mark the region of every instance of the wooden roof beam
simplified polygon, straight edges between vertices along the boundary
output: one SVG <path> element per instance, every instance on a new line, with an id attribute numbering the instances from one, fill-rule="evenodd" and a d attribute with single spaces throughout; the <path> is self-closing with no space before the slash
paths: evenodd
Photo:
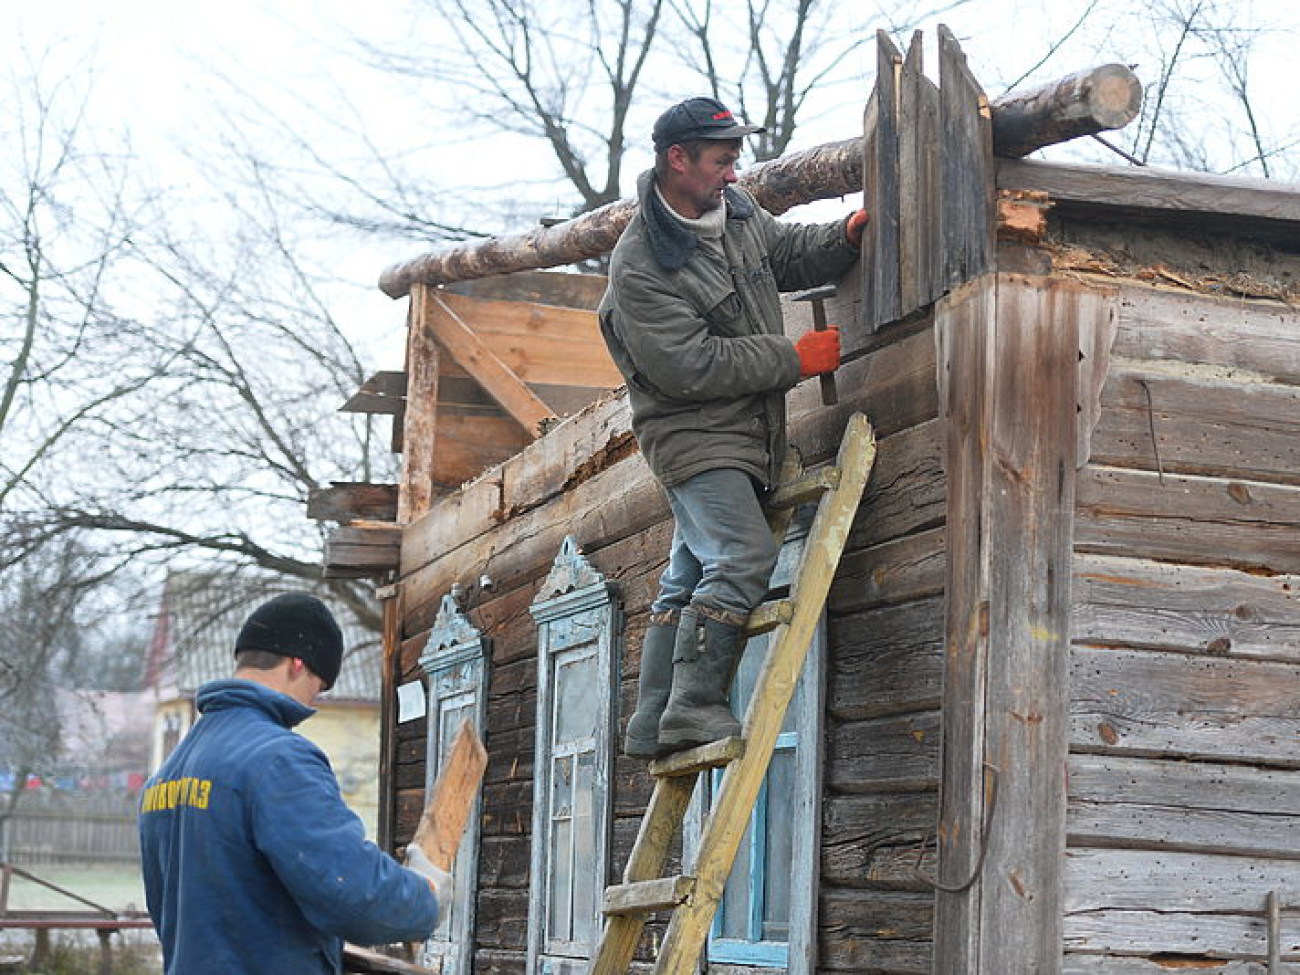
<path id="1" fill-rule="evenodd" d="M 534 438 L 538 436 L 544 423 L 555 419 L 554 413 L 528 386 L 517 374 L 494 353 L 436 291 L 426 286 L 426 299 L 423 303 L 424 313 L 415 325 L 429 330 L 451 357 L 467 372 Z"/>

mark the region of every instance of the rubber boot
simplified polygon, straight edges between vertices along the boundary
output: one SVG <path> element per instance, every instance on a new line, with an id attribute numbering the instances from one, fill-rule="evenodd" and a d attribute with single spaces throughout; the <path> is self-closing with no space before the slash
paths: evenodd
<path id="1" fill-rule="evenodd" d="M 659 740 L 670 752 L 741 734 L 741 725 L 732 714 L 728 702 L 728 692 L 737 661 L 744 647 L 743 626 L 728 624 L 700 614 L 688 606 L 682 613 L 674 649 L 672 689 L 659 728 Z"/>
<path id="2" fill-rule="evenodd" d="M 651 624 L 647 629 L 643 642 L 639 677 L 637 706 L 628 723 L 623 752 L 630 757 L 652 759 L 668 753 L 668 749 L 660 745 L 658 731 L 660 719 L 668 700 L 672 682 L 674 645 L 677 631 L 675 623 Z"/>

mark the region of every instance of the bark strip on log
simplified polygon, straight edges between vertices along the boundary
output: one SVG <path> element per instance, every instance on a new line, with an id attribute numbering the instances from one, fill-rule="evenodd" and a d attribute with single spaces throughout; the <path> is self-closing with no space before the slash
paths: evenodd
<path id="1" fill-rule="evenodd" d="M 1136 117 L 1141 107 L 1142 85 L 1132 70 L 1122 64 L 1107 64 L 1071 75 L 1024 93 L 1013 93 L 998 100 L 991 106 L 995 155 L 1021 158 L 1042 147 L 1125 126 Z"/>
<path id="2" fill-rule="evenodd" d="M 378 287 L 391 298 L 401 298 L 416 282 L 432 286 L 531 269 L 555 267 L 595 257 L 610 251 L 638 206 L 635 199 L 622 199 L 554 226 L 537 228 L 529 232 L 466 243 L 394 265 L 383 271 Z M 1024 95 L 1014 95 L 992 105 L 994 153 L 1005 156 L 1023 155 L 1042 146 L 1122 126 L 1135 116 L 1142 86 L 1130 70 L 1121 65 L 1106 65 L 1065 78 Z M 738 184 L 753 192 L 762 206 L 776 215 L 797 205 L 843 196 L 863 188 L 862 137 L 823 144 L 761 164 L 741 176 Z"/>
<path id="3" fill-rule="evenodd" d="M 382 273 L 379 288 L 392 299 L 407 296 L 413 283 L 437 285 L 517 271 L 565 265 L 601 255 L 611 250 L 639 205 L 635 199 L 621 199 L 557 225 L 466 244 L 429 254 L 391 267 Z M 861 139 L 850 139 L 810 148 L 755 167 L 740 177 L 739 184 L 754 193 L 765 209 L 777 215 L 803 203 L 846 195 L 861 189 Z"/>

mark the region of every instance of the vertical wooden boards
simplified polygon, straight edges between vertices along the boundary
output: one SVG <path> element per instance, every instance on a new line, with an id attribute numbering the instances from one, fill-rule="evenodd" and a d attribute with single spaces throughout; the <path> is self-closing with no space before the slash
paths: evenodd
<path id="1" fill-rule="evenodd" d="M 923 42 L 919 31 L 914 34 L 905 59 L 883 30 L 877 34 L 877 78 L 864 115 L 863 170 L 864 206 L 872 216 L 863 240 L 861 325 L 869 333 L 929 305 L 949 290 L 992 267 L 994 230 L 991 118 L 987 99 L 974 79 L 952 33 L 940 26 L 941 88 L 923 74 Z"/>
<path id="2" fill-rule="evenodd" d="M 382 596 L 382 644 L 380 710 L 380 754 L 379 771 L 377 841 L 381 848 L 391 850 L 395 841 L 394 833 L 396 802 L 396 788 L 394 778 L 394 749 L 397 736 L 396 692 L 398 676 L 401 672 L 400 659 L 404 602 L 401 585 L 386 587 Z"/>
<path id="3" fill-rule="evenodd" d="M 953 890 L 937 895 L 934 955 L 937 971 L 978 973 L 980 888 L 978 881 L 982 865 L 983 824 L 996 780 L 985 773 L 983 736 L 988 636 L 986 509 L 990 502 L 988 449 L 985 433 L 989 423 L 992 340 L 997 291 L 993 279 L 982 279 L 956 291 L 938 305 L 935 324 L 942 413 L 946 422 L 947 540 L 945 647 L 942 705 L 944 739 L 941 757 L 938 883 Z"/>
<path id="4" fill-rule="evenodd" d="M 864 131 L 864 151 L 868 150 L 863 164 L 864 205 L 871 217 L 864 234 L 863 258 L 861 264 L 863 277 L 862 302 L 864 322 L 868 331 L 873 333 L 880 325 L 901 318 L 899 227 L 900 210 L 899 183 L 899 80 L 902 69 L 902 55 L 884 31 L 877 31 L 877 79 L 868 107 L 864 124 L 871 131 Z"/>
<path id="5" fill-rule="evenodd" d="M 409 524 L 428 511 L 433 497 L 433 475 L 440 353 L 436 338 L 426 324 L 430 311 L 429 288 L 423 284 L 412 287 L 409 308 L 406 362 L 407 384 L 405 407 L 401 415 L 403 427 L 402 441 L 404 449 L 400 482 L 397 519 L 400 524 Z"/>
<path id="6" fill-rule="evenodd" d="M 899 89 L 899 263 L 901 310 L 904 314 L 933 303 L 945 288 L 942 239 L 938 217 L 940 201 L 939 192 L 939 90 L 923 73 L 923 46 L 921 31 L 914 34 L 902 66 Z"/>
<path id="7" fill-rule="evenodd" d="M 938 31 L 940 47 L 939 142 L 943 148 L 941 161 L 941 208 L 942 246 L 945 262 L 944 285 L 955 286 L 993 267 L 994 249 L 994 216 L 991 114 L 987 99 L 966 63 L 966 59 L 951 31 L 941 24 Z"/>
<path id="8" fill-rule="evenodd" d="M 1080 320 L 1104 321 L 1110 310 L 1105 298 L 1077 283 L 999 274 L 976 282 L 941 307 L 937 325 L 943 337 L 949 428 L 949 544 L 944 776 L 941 786 L 940 883 L 936 936 L 935 971 L 1058 973 L 1062 955 L 1062 876 L 1065 842 L 1069 635 Z"/>

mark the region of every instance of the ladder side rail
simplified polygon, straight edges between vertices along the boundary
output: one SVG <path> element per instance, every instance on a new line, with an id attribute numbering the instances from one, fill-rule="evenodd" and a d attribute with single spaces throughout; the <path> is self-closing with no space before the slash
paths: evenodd
<path id="1" fill-rule="evenodd" d="M 836 491 L 822 497 L 805 545 L 805 551 L 791 588 L 791 601 L 796 606 L 792 621 L 778 629 L 775 644 L 763 664 L 744 721 L 745 754 L 726 768 L 702 836 L 696 864 L 696 888 L 690 899 L 673 913 L 656 966 L 656 975 L 685 975 L 693 969 L 710 927 L 752 809 L 769 766 L 773 750 L 824 605 L 876 455 L 874 435 L 865 416 L 856 413 L 850 417 L 837 462 L 842 474 Z"/>

